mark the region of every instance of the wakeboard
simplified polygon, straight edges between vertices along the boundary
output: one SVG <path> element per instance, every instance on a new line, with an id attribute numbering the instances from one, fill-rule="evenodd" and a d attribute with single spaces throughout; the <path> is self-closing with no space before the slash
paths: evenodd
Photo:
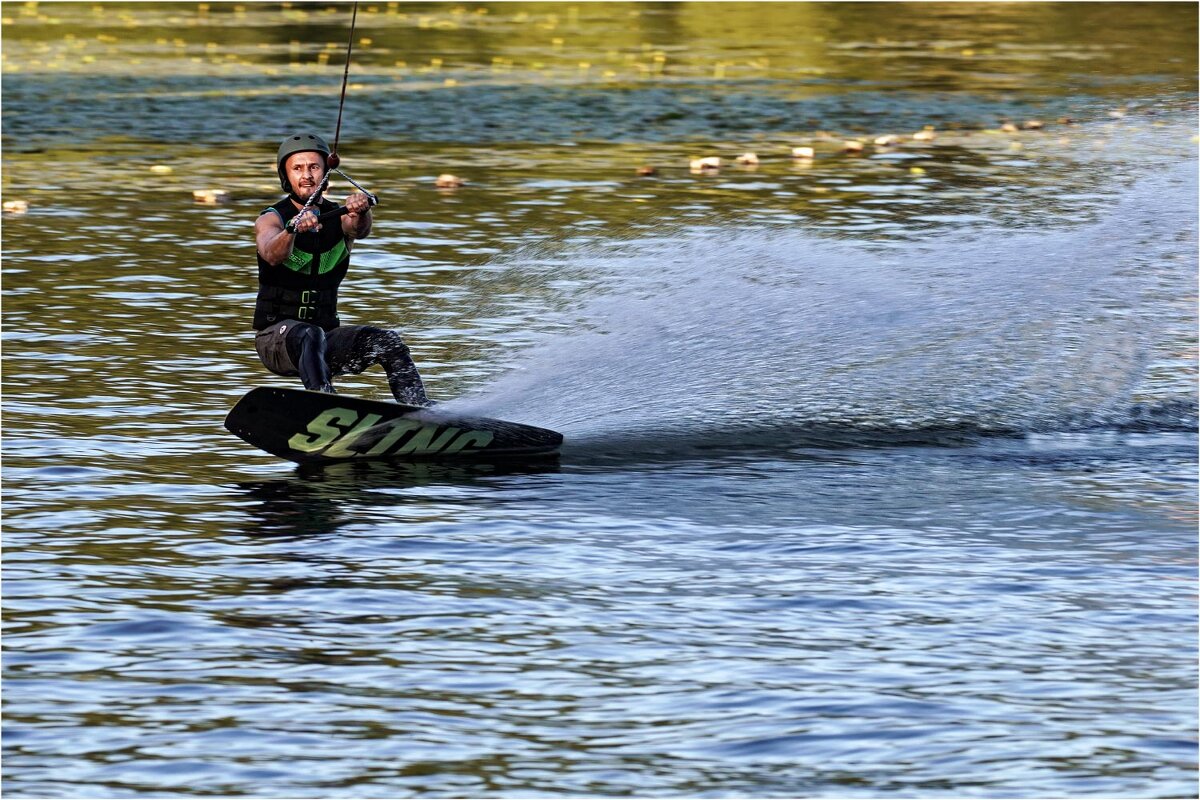
<path id="1" fill-rule="evenodd" d="M 224 427 L 248 443 L 278 457 L 304 465 L 362 460 L 487 460 L 493 458 L 535 457 L 556 454 L 563 440 L 561 433 L 533 426 L 482 417 L 458 416 L 435 407 L 420 407 L 291 388 L 261 387 L 252 389 L 238 401 L 226 418 Z"/>

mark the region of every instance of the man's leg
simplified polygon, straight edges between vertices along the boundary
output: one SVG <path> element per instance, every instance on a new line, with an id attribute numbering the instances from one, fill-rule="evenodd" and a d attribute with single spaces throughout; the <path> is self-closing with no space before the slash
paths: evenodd
<path id="1" fill-rule="evenodd" d="M 289 319 L 277 323 L 261 330 L 256 334 L 256 350 L 262 362 L 272 373 L 289 377 L 299 375 L 305 387 L 313 390 L 332 392 L 330 369 L 326 362 L 326 338 L 323 330 L 314 325 Z"/>
<path id="2" fill-rule="evenodd" d="M 397 402 L 418 406 L 430 405 L 422 380 L 408 348 L 398 332 L 370 326 L 343 326 L 329 332 L 330 343 L 327 357 L 334 374 L 359 374 L 373 364 L 380 364 L 385 370 L 391 391 Z"/>
<path id="3" fill-rule="evenodd" d="M 331 370 L 326 360 L 327 341 L 325 332 L 318 326 L 301 322 L 286 331 L 286 345 L 289 357 L 295 365 L 303 384 L 306 389 L 333 393 Z"/>

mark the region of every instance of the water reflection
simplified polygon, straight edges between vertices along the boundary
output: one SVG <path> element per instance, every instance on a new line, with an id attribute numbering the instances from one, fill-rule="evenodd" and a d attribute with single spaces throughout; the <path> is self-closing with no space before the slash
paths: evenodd
<path id="1" fill-rule="evenodd" d="M 346 525 L 361 521 L 375 510 L 390 514 L 408 502 L 421 506 L 429 501 L 429 493 L 408 491 L 451 486 L 459 498 L 479 497 L 479 502 L 496 503 L 491 490 L 503 491 L 506 479 L 523 476 L 552 475 L 560 471 L 558 457 L 550 456 L 535 460 L 506 460 L 450 464 L 370 461 L 300 467 L 288 478 L 236 483 L 236 490 L 256 503 L 241 508 L 251 519 L 243 533 L 254 536 L 285 537 L 333 534 Z"/>
<path id="2" fill-rule="evenodd" d="M 1196 70 L 1195 22 L 1180 4 L 1150 4 L 1132 11 L 1127 4 L 974 4 L 969 11 L 941 4 L 723 3 L 458 5 L 389 3 L 363 7 L 359 22 L 364 35 L 355 50 L 353 136 L 377 139 L 473 142 L 522 141 L 679 141 L 750 132 L 864 128 L 864 117 L 885 118 L 905 131 L 928 123 L 979 125 L 1034 115 L 1057 116 L 1135 96 L 1194 93 Z M 272 4 L 138 4 L 136 11 L 124 4 L 17 6 L 5 18 L 5 143 L 31 148 L 70 135 L 127 137 L 126 110 L 132 98 L 140 103 L 139 137 L 173 142 L 260 140 L 259 123 L 246 104 L 270 105 L 278 119 L 312 119 L 314 107 L 335 109 L 347 20 L 346 6 L 282 7 Z"/>

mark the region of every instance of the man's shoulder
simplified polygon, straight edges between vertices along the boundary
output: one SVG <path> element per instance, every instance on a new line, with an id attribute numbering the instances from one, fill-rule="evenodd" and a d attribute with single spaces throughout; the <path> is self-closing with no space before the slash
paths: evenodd
<path id="1" fill-rule="evenodd" d="M 286 205 L 291 201 L 289 197 L 285 196 L 275 203 L 264 208 L 260 212 L 260 216 L 271 212 L 275 212 L 282 215 L 286 209 Z"/>
<path id="2" fill-rule="evenodd" d="M 256 231 L 269 230 L 276 228 L 281 228 L 286 224 L 286 220 L 282 214 L 274 207 L 267 207 L 260 212 L 254 223 Z"/>

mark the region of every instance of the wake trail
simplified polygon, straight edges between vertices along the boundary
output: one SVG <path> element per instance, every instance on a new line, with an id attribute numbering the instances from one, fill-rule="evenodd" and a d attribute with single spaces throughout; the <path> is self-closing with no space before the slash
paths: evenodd
<path id="1" fill-rule="evenodd" d="M 1026 231 L 995 230 L 873 247 L 811 236 L 802 232 L 710 230 L 630 241 L 561 256 L 573 272 L 590 275 L 597 289 L 579 306 L 559 313 L 563 330 L 522 352 L 512 371 L 453 406 L 456 410 L 522 420 L 563 431 L 573 443 L 632 441 L 654 436 L 701 441 L 718 431 L 769 439 L 773 431 L 841 436 L 853 431 L 894 437 L 917 432 L 1027 432 L 1105 428 L 1195 429 L 1195 368 L 1152 374 L 1161 354 L 1183 348 L 1195 325 L 1196 167 L 1194 161 L 1165 168 L 1120 193 L 1103 217 L 1091 224 Z"/>

